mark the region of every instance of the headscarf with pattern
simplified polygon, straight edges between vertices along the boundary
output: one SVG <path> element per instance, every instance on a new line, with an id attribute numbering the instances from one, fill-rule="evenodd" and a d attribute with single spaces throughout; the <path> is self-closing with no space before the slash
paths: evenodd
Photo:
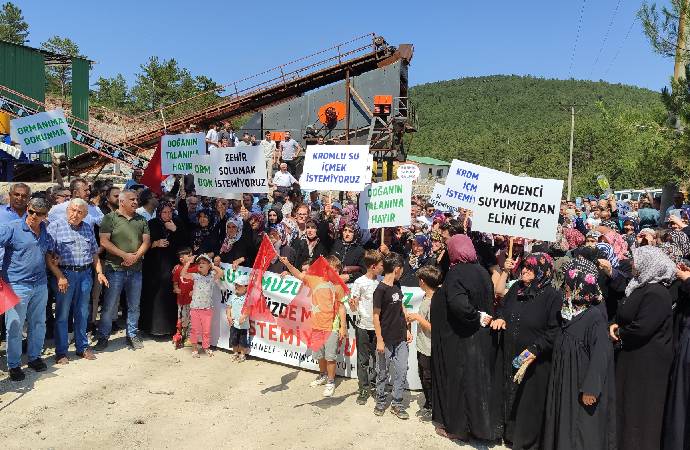
<path id="1" fill-rule="evenodd" d="M 615 253 L 613 246 L 605 242 L 601 242 L 596 245 L 596 247 L 599 251 L 599 253 L 607 259 L 613 268 L 618 268 L 620 263 Z"/>
<path id="2" fill-rule="evenodd" d="M 584 244 L 585 240 L 585 236 L 578 230 L 574 228 L 564 227 L 563 234 L 566 240 L 567 240 L 568 246 L 570 250 L 574 249 Z"/>
<path id="3" fill-rule="evenodd" d="M 598 275 L 598 268 L 594 263 L 586 259 L 580 257 L 576 257 L 563 266 L 564 280 L 564 301 L 561 310 L 561 316 L 566 320 L 571 320 L 591 306 L 599 303 L 604 299 L 597 281 Z"/>
<path id="4" fill-rule="evenodd" d="M 626 296 L 630 296 L 633 291 L 648 284 L 657 283 L 665 285 L 669 285 L 676 277 L 677 266 L 672 260 L 661 248 L 652 246 L 645 246 L 633 249 L 634 273 L 636 274 L 628 284 L 625 291 Z"/>
<path id="5" fill-rule="evenodd" d="M 417 244 L 423 248 L 423 254 L 418 256 L 414 252 L 410 252 L 408 259 L 409 264 L 413 271 L 416 271 L 420 266 L 424 265 L 431 255 L 432 246 L 431 245 L 431 241 L 427 235 L 423 234 L 416 234 L 413 239 Z"/>
<path id="6" fill-rule="evenodd" d="M 538 252 L 527 255 L 523 260 L 522 267 L 531 270 L 535 275 L 534 280 L 527 286 L 520 279 L 518 287 L 518 296 L 525 296 L 531 293 L 536 294 L 552 283 L 553 277 L 553 258 L 547 253 Z"/>
<path id="7" fill-rule="evenodd" d="M 237 229 L 237 231 L 235 235 L 231 237 L 226 231 L 226 236 L 220 249 L 220 253 L 227 253 L 231 250 L 233 245 L 241 238 L 243 229 L 243 222 L 241 218 L 235 216 L 227 219 L 226 225 L 226 229 L 233 224 Z"/>
<path id="8" fill-rule="evenodd" d="M 619 261 L 622 260 L 628 259 L 627 253 L 628 251 L 628 247 L 627 243 L 621 235 L 614 231 L 610 231 L 604 234 L 604 239 L 610 244 L 611 244 L 617 257 Z"/>

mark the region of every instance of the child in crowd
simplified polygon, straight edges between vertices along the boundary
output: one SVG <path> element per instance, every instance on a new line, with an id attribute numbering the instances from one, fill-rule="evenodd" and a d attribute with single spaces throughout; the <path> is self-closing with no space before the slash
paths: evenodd
<path id="1" fill-rule="evenodd" d="M 192 276 L 194 283 L 191 296 L 192 299 L 190 305 L 191 327 L 192 357 L 199 358 L 198 341 L 200 336 L 202 339 L 202 348 L 208 356 L 213 356 L 213 352 L 210 348 L 210 331 L 213 314 L 213 308 L 212 289 L 215 282 L 221 289 L 225 289 L 219 281 L 223 274 L 222 270 L 213 264 L 211 259 L 207 254 L 202 254 L 196 257 L 197 269 L 197 273 L 193 273 Z M 187 277 L 192 260 L 189 257 L 185 262 L 180 275 L 183 278 Z"/>
<path id="2" fill-rule="evenodd" d="M 301 281 L 310 289 L 312 308 L 312 324 L 311 337 L 312 341 L 325 343 L 313 354 L 314 359 L 318 359 L 320 375 L 310 383 L 310 387 L 324 386 L 323 397 L 332 397 L 335 389 L 336 360 L 339 341 L 346 337 L 346 311 L 344 306 L 347 296 L 341 285 L 332 282 L 319 276 L 303 273 L 292 265 L 286 257 L 280 257 L 281 262 L 285 265 L 293 276 Z M 331 255 L 325 258 L 332 269 L 340 275 L 342 268 L 340 261 L 336 256 Z"/>
<path id="3" fill-rule="evenodd" d="M 190 314 L 191 293 L 193 288 L 193 280 L 191 274 L 197 272 L 196 265 L 191 265 L 188 269 L 188 276 L 184 278 L 180 277 L 183 267 L 188 259 L 193 261 L 194 257 L 191 248 L 185 247 L 178 250 L 178 256 L 180 263 L 175 266 L 172 273 L 173 286 L 173 290 L 177 297 L 178 313 L 177 328 L 177 333 L 173 338 L 173 342 L 176 348 L 182 348 L 189 340 L 190 325 L 191 321 Z"/>
<path id="4" fill-rule="evenodd" d="M 404 268 L 404 260 L 400 254 L 390 252 L 383 258 L 383 269 L 384 277 L 375 290 L 373 296 L 373 322 L 376 334 L 377 398 L 374 414 L 380 416 L 385 413 L 386 393 L 386 385 L 388 381 L 390 364 L 394 365 L 391 411 L 397 417 L 404 420 L 409 419 L 409 415 L 406 411 L 403 404 L 403 396 L 408 366 L 409 345 L 413 338 L 405 317 L 402 292 L 399 284 Z"/>
<path id="5" fill-rule="evenodd" d="M 424 297 L 417 313 L 410 313 L 406 315 L 408 323 L 417 322 L 417 334 L 416 345 L 417 351 L 418 371 L 420 378 L 425 399 L 425 403 L 420 412 L 420 417 L 427 419 L 431 419 L 431 398 L 432 380 L 431 357 L 431 336 L 430 305 L 432 297 L 441 283 L 442 279 L 442 273 L 437 267 L 428 265 L 420 267 L 416 273 L 419 280 L 419 286 L 424 292 Z"/>
<path id="6" fill-rule="evenodd" d="M 357 312 L 357 321 L 355 327 L 357 347 L 357 372 L 359 388 L 359 393 L 356 400 L 359 405 L 365 405 L 369 396 L 375 397 L 375 380 L 376 374 L 373 362 L 376 356 L 376 335 L 373 322 L 373 294 L 379 283 L 376 278 L 383 272 L 382 254 L 376 250 L 367 250 L 364 255 L 363 262 L 367 270 L 365 274 L 355 280 L 351 287 L 350 308 L 352 312 Z"/>
<path id="7" fill-rule="evenodd" d="M 245 303 L 249 280 L 247 275 L 235 272 L 233 295 L 228 298 L 226 305 L 226 315 L 228 322 L 231 327 L 230 332 L 230 345 L 234 351 L 233 361 L 240 362 L 245 362 L 249 349 L 248 340 L 249 320 L 247 315 L 242 312 Z"/>

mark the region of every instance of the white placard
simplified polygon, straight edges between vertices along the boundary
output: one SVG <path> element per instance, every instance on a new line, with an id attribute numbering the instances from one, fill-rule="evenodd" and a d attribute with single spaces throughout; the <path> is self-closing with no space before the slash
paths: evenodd
<path id="1" fill-rule="evenodd" d="M 360 196 L 358 225 L 364 229 L 399 226 L 409 226 L 411 221 L 411 180 L 394 180 L 368 185 Z"/>
<path id="2" fill-rule="evenodd" d="M 189 174 L 193 173 L 192 166 L 192 158 L 197 155 L 202 155 L 206 153 L 205 133 L 182 133 L 184 134 L 164 135 L 161 139 L 161 171 L 162 175 L 177 174 Z"/>
<path id="3" fill-rule="evenodd" d="M 482 181 L 488 178 L 494 179 L 503 175 L 510 176 L 510 174 L 474 164 L 469 163 L 459 160 L 453 160 L 451 164 L 445 184 L 446 190 L 445 197 L 453 202 L 451 204 L 459 208 L 474 210 L 477 199 L 477 193 L 479 185 Z"/>
<path id="4" fill-rule="evenodd" d="M 211 150 L 212 169 L 214 176 L 214 187 L 219 197 L 230 198 L 224 194 L 260 193 L 265 194 L 269 192 L 265 159 L 264 155 L 259 146 L 241 146 L 239 147 L 216 148 Z"/>
<path id="5" fill-rule="evenodd" d="M 300 179 L 300 185 L 302 189 L 311 190 L 334 191 L 349 191 L 360 192 L 364 189 L 366 180 L 365 171 L 368 159 L 369 149 L 368 145 L 316 145 L 307 147 L 305 157 L 302 175 Z"/>
<path id="6" fill-rule="evenodd" d="M 435 183 L 434 188 L 430 197 L 429 198 L 429 202 L 436 207 L 436 209 L 442 212 L 448 212 L 455 213 L 459 208 L 456 203 L 455 199 L 446 195 L 447 189 L 445 185 L 439 183 Z"/>
<path id="7" fill-rule="evenodd" d="M 10 124 L 12 141 L 19 143 L 22 151 L 26 154 L 39 152 L 52 147 L 70 142 L 72 137 L 64 112 L 61 108 L 52 110 L 11 120 Z"/>
<path id="8" fill-rule="evenodd" d="M 420 176 L 420 170 L 418 166 L 414 164 L 404 164 L 399 166 L 396 172 L 397 178 L 403 180 L 409 180 L 416 181 Z"/>
<path id="9" fill-rule="evenodd" d="M 214 197 L 216 196 L 214 178 L 212 174 L 212 163 L 209 155 L 198 155 L 192 158 L 192 171 L 194 175 L 195 189 L 196 195 Z"/>
<path id="10" fill-rule="evenodd" d="M 295 317 L 293 329 L 283 329 L 279 324 L 250 320 L 249 338 L 250 337 L 251 356 L 314 371 L 318 371 L 318 362 L 314 359 L 312 350 L 308 349 L 306 343 L 297 337 L 310 333 L 307 311 L 295 311 L 289 304 L 297 294 L 301 286 L 300 281 L 290 276 L 284 277 L 271 272 L 265 272 L 262 280 L 263 292 L 273 315 L 281 314 Z M 357 313 L 350 310 L 346 301 L 347 323 L 347 338 L 339 344 L 336 363 L 336 370 L 339 375 L 353 378 L 357 377 L 357 360 L 355 326 Z M 211 345 L 229 350 L 229 340 L 230 328 L 226 319 L 225 302 L 231 294 L 230 290 L 223 292 L 215 285 L 213 291 L 214 306 L 211 333 Z M 412 326 L 413 341 L 409 345 L 407 381 L 409 389 L 421 389 L 417 367 L 416 334 L 416 321 Z M 404 308 L 408 312 L 417 312 L 424 296 L 423 290 L 415 287 L 402 287 Z M 251 269 L 240 266 L 235 274 L 229 270 L 230 265 L 222 263 L 221 267 L 226 271 L 225 283 L 232 280 L 236 273 L 248 274 Z"/>
<path id="11" fill-rule="evenodd" d="M 473 213 L 472 226 L 473 230 L 546 241 L 555 241 L 563 186 L 563 180 L 544 179 L 513 176 L 505 173 L 498 176 L 491 175 L 482 179 L 478 185 L 477 200 Z"/>

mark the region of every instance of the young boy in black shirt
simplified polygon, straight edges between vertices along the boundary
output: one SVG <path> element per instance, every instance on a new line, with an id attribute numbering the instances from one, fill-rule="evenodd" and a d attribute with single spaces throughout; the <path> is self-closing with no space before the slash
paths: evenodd
<path id="1" fill-rule="evenodd" d="M 409 352 L 408 343 L 412 341 L 412 336 L 405 317 L 402 292 L 398 282 L 403 272 L 404 262 L 401 255 L 391 252 L 383 259 L 383 268 L 384 278 L 379 284 L 373 294 L 373 320 L 377 342 L 376 366 L 377 370 L 376 388 L 377 392 L 376 406 L 374 410 L 375 415 L 380 416 L 384 414 L 386 397 L 385 389 L 389 374 L 390 363 L 394 366 L 391 412 L 401 419 L 408 419 L 409 415 L 405 410 L 403 403 L 403 395 L 408 367 L 408 356 Z"/>

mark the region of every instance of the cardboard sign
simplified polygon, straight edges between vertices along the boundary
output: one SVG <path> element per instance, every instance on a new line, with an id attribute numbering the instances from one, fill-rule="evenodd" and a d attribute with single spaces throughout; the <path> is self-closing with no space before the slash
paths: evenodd
<path id="1" fill-rule="evenodd" d="M 456 204 L 456 200 L 453 198 L 446 195 L 447 189 L 445 185 L 439 183 L 435 183 L 434 188 L 430 197 L 429 198 L 429 202 L 436 207 L 436 209 L 442 212 L 448 212 L 455 213 L 459 208 Z"/>
<path id="2" fill-rule="evenodd" d="M 420 176 L 420 170 L 418 166 L 414 164 L 403 164 L 398 167 L 396 174 L 398 179 L 416 181 Z"/>
<path id="3" fill-rule="evenodd" d="M 223 194 L 268 193 L 269 189 L 267 177 L 265 158 L 259 147 L 249 146 L 236 147 L 218 148 L 212 150 L 210 156 L 212 164 L 212 170 L 214 177 L 214 187 L 219 197 L 230 198 Z"/>
<path id="4" fill-rule="evenodd" d="M 195 189 L 196 195 L 213 197 L 216 196 L 216 192 L 214 188 L 215 185 L 212 173 L 212 163 L 209 155 L 199 155 L 192 157 L 192 172 L 194 175 Z"/>
<path id="5" fill-rule="evenodd" d="M 67 143 L 73 139 L 62 108 L 58 108 L 53 110 L 11 120 L 11 137 L 12 141 L 19 143 L 22 151 L 26 154 L 39 152 L 55 146 Z"/>
<path id="6" fill-rule="evenodd" d="M 458 160 L 453 160 L 445 184 L 446 188 L 446 192 L 445 196 L 453 202 L 451 204 L 459 208 L 474 210 L 477 200 L 477 194 L 480 183 L 488 179 L 500 178 L 502 175 L 510 176 L 510 174 L 485 167 Z"/>
<path id="7" fill-rule="evenodd" d="M 206 145 L 204 133 L 183 133 L 185 134 L 164 135 L 161 140 L 161 171 L 162 175 L 177 174 L 189 174 L 193 173 L 192 162 L 193 157 L 197 155 L 202 155 L 206 153 Z"/>
<path id="8" fill-rule="evenodd" d="M 407 180 L 396 180 L 372 184 L 367 186 L 360 196 L 359 209 L 359 217 L 358 222 L 360 227 L 364 229 L 399 226 L 406 226 L 410 225 L 411 219 L 411 181 Z"/>
<path id="9" fill-rule="evenodd" d="M 303 338 L 311 334 L 311 330 L 306 323 L 309 311 L 302 311 L 290 304 L 301 288 L 301 282 L 290 276 L 282 277 L 278 274 L 266 271 L 263 276 L 262 285 L 267 304 L 273 316 L 281 314 L 294 315 L 297 323 L 302 323 L 306 326 L 285 329 L 276 323 L 269 323 L 258 320 L 250 320 L 249 331 L 250 356 L 273 361 L 307 370 L 318 371 L 318 362 Z M 222 291 L 214 285 L 212 293 L 214 304 L 211 328 L 211 344 L 224 349 L 229 349 L 230 328 L 225 315 L 226 304 L 232 293 L 232 283 L 236 276 L 249 273 L 251 269 L 242 267 L 233 272 L 228 264 L 222 263 L 221 267 L 225 272 L 224 282 L 228 290 Z M 336 359 L 336 370 L 338 375 L 357 378 L 357 357 L 355 327 L 357 312 L 349 310 L 349 303 L 345 302 L 347 318 L 347 334 L 338 347 Z M 422 389 L 418 374 L 416 343 L 416 323 L 412 323 L 413 342 L 409 344 L 407 382 L 409 389 Z M 403 306 L 407 312 L 417 312 L 424 296 L 423 291 L 417 287 L 402 287 L 403 299 Z"/>
<path id="10" fill-rule="evenodd" d="M 370 148 L 366 145 L 317 145 L 307 147 L 303 169 L 303 173 L 300 179 L 300 185 L 302 189 L 311 190 L 334 191 L 348 191 L 361 192 L 365 186 L 365 172 Z"/>
<path id="11" fill-rule="evenodd" d="M 503 173 L 499 176 L 490 175 L 482 179 L 478 185 L 476 205 L 473 209 L 474 215 L 472 224 L 473 230 L 546 241 L 555 241 L 563 186 L 563 180 L 542 179 L 527 177 L 518 177 Z"/>

